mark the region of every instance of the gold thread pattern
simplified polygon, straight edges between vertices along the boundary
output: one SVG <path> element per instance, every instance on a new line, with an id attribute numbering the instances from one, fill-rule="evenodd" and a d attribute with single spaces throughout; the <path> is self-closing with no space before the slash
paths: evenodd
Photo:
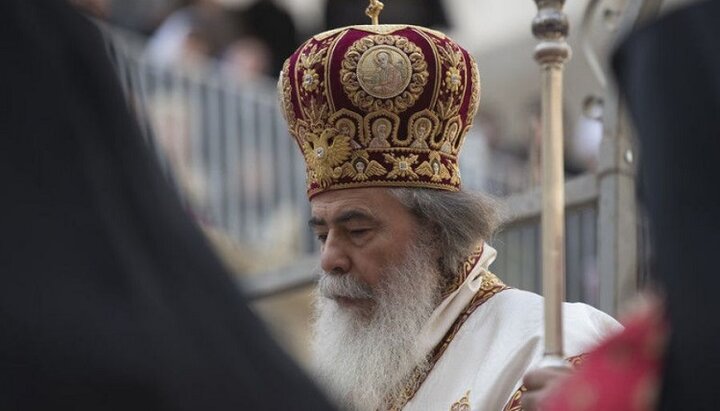
<path id="1" fill-rule="evenodd" d="M 447 179 L 450 179 L 451 175 L 447 167 L 442 163 L 440 153 L 434 151 L 429 154 L 429 160 L 422 163 L 416 169 L 417 174 L 429 177 L 434 182 L 440 182 Z"/>
<path id="2" fill-rule="evenodd" d="M 353 181 L 365 181 L 374 176 L 382 176 L 387 174 L 387 169 L 375 160 L 370 160 L 367 151 L 363 150 L 358 150 L 353 153 L 351 161 L 343 164 L 340 170 L 340 178 L 345 177 L 351 177 Z"/>
<path id="3" fill-rule="evenodd" d="M 365 111 L 389 110 L 398 113 L 404 111 L 413 105 L 423 91 L 428 79 L 427 65 L 422 50 L 416 45 L 405 37 L 394 35 L 374 35 L 361 38 L 353 43 L 345 54 L 340 72 L 340 79 L 346 94 L 355 106 Z M 387 84 L 386 91 L 373 94 L 369 93 L 361 83 L 359 76 L 369 75 L 368 65 L 362 64 L 368 61 L 372 64 L 377 64 L 378 73 L 384 73 L 385 80 L 378 80 L 378 84 Z M 374 59 L 384 51 L 388 55 L 403 56 L 401 61 L 410 64 L 408 68 L 398 68 L 390 69 L 391 66 L 381 67 L 379 62 Z M 398 78 L 405 70 L 408 74 L 407 85 L 400 91 Z M 402 79 L 402 85 L 407 80 Z M 378 48 L 379 44 L 385 47 Z M 370 58 L 365 57 L 366 52 Z"/>
<path id="4" fill-rule="evenodd" d="M 484 242 L 481 242 L 465 260 L 462 265 L 458 270 L 459 275 L 455 276 L 452 281 L 447 284 L 441 298 L 444 300 L 446 298 L 463 284 L 467 278 L 469 274 L 474 268 L 482 255 L 484 248 Z"/>
<path id="5" fill-rule="evenodd" d="M 480 288 L 464 310 L 458 317 L 440 342 L 429 356 L 429 367 L 424 371 L 419 370 L 415 372 L 404 389 L 402 395 L 392 404 L 388 408 L 393 411 L 400 410 L 413 398 L 437 362 L 442 356 L 462 326 L 474 311 L 495 295 L 509 288 L 498 278 L 490 272 L 486 272 Z"/>
<path id="6" fill-rule="evenodd" d="M 356 71 L 358 83 L 365 92 L 376 98 L 385 99 L 397 96 L 408 86 L 412 72 L 408 56 L 394 46 L 379 45 L 371 48 L 360 57 Z"/>
<path id="7" fill-rule="evenodd" d="M 411 147 L 416 148 L 428 148 L 428 144 L 427 142 L 429 137 L 437 135 L 440 127 L 440 121 L 436 114 L 429 110 L 426 109 L 413 114 L 410 118 L 408 124 L 407 139 L 393 141 L 400 146 L 404 146 L 412 142 Z"/>
<path id="8" fill-rule="evenodd" d="M 450 410 L 451 411 L 471 411 L 471 406 L 469 400 L 469 398 L 470 390 L 468 390 L 461 399 L 451 405 Z"/>
<path id="9" fill-rule="evenodd" d="M 471 126 L 479 108 L 479 104 L 481 89 L 481 84 L 479 72 L 477 64 L 474 59 L 470 58 L 471 68 L 471 80 L 472 78 L 470 104 L 468 110 L 467 118 L 467 122 L 468 126 Z"/>
<path id="10" fill-rule="evenodd" d="M 392 170 L 388 173 L 387 178 L 392 179 L 396 179 L 399 177 L 413 179 L 417 179 L 419 178 L 413 169 L 413 164 L 417 162 L 418 158 L 418 155 L 413 154 L 406 156 L 395 156 L 391 154 L 384 154 L 384 157 L 387 163 L 392 164 Z"/>
<path id="11" fill-rule="evenodd" d="M 278 83 L 278 91 L 282 99 L 281 111 L 288 122 L 291 135 L 295 138 L 306 160 L 307 190 L 310 197 L 327 190 L 368 186 L 396 186 L 434 188 L 450 191 L 459 190 L 460 178 L 457 165 L 458 154 L 471 119 L 467 117 L 479 97 L 475 91 L 477 77 L 473 60 L 462 48 L 441 33 L 409 25 L 379 26 L 355 26 L 333 30 L 319 34 L 304 43 L 286 62 Z"/>
<path id="12" fill-rule="evenodd" d="M 447 90 L 453 92 L 453 93 L 458 91 L 461 85 L 461 78 L 459 69 L 456 67 L 451 67 L 447 69 L 445 79 L 445 86 Z"/>
<path id="13" fill-rule="evenodd" d="M 390 140 L 396 140 L 399 129 L 400 119 L 398 115 L 388 110 L 380 110 L 368 114 L 364 118 L 364 129 L 367 148 L 391 148 Z"/>
<path id="14" fill-rule="evenodd" d="M 360 148 L 360 144 L 367 145 L 368 141 L 366 141 L 363 126 L 363 122 L 364 120 L 362 115 L 346 109 L 340 109 L 330 116 L 328 122 L 333 126 L 341 133 L 349 136 L 357 146 L 356 148 Z"/>
<path id="15" fill-rule="evenodd" d="M 304 73 L 302 79 L 302 85 L 304 89 L 311 92 L 317 89 L 319 82 L 319 76 L 314 69 L 307 69 Z"/>
<path id="16" fill-rule="evenodd" d="M 291 132 L 294 130 L 295 118 L 295 112 L 292 103 L 290 79 L 289 78 L 289 69 L 290 61 L 289 59 L 284 62 L 278 82 L 278 89 L 279 94 L 282 98 L 281 107 L 283 116 L 288 124 Z"/>
<path id="17" fill-rule="evenodd" d="M 459 150 L 460 144 L 459 146 L 462 120 L 459 115 L 457 115 L 447 121 L 445 125 L 445 129 L 443 134 L 442 143 L 440 147 L 441 152 L 449 154 L 457 154 Z"/>
<path id="18" fill-rule="evenodd" d="M 521 411 L 523 410 L 521 402 L 522 401 L 522 397 L 527 390 L 526 386 L 521 384 L 521 387 L 513 393 L 508 402 L 505 406 L 502 411 Z M 565 360 L 574 368 L 581 366 L 584 362 L 588 353 L 583 353 L 578 355 L 569 357 Z"/>

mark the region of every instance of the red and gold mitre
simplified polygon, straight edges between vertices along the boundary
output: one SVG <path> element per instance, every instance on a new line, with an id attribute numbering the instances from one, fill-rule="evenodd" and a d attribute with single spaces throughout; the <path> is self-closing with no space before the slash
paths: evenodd
<path id="1" fill-rule="evenodd" d="M 478 108 L 480 90 L 479 75 L 476 64 L 468 52 L 442 33 L 422 27 L 407 25 L 359 25 L 324 32 L 309 39 L 286 60 L 278 84 L 283 113 L 306 161 L 308 197 L 328 190 L 376 186 L 417 187 L 457 191 L 460 185 L 458 154 Z"/>

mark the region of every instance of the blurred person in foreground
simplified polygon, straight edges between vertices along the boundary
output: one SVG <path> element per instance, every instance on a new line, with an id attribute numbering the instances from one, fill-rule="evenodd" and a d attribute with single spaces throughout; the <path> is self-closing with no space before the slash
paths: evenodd
<path id="1" fill-rule="evenodd" d="M 614 66 L 620 88 L 626 99 L 640 141 L 639 196 L 649 218 L 653 261 L 652 272 L 662 297 L 654 297 L 632 316 L 623 332 L 610 338 L 588 355 L 585 365 L 574 374 L 557 370 L 541 370 L 528 375 L 525 409 L 547 411 L 594 410 L 716 410 L 718 401 L 715 394 L 720 387 L 720 325 L 717 292 L 720 287 L 720 278 L 717 274 L 717 247 L 720 242 L 720 220 L 716 217 L 720 206 L 720 192 L 717 188 L 720 154 L 720 25 L 720 0 L 706 0 L 669 14 L 629 35 L 615 54 Z"/>
<path id="2" fill-rule="evenodd" d="M 343 408 L 362 410 L 408 409 L 498 410 L 517 406 L 521 376 L 542 359 L 543 299 L 535 294 L 510 288 L 488 270 L 497 253 L 487 242 L 499 223 L 497 205 L 485 196 L 460 191 L 458 155 L 479 103 L 479 72 L 470 54 L 441 33 L 414 25 L 363 25 L 329 31 L 312 37 L 287 60 L 278 83 L 284 115 L 307 163 L 307 189 L 312 211 L 310 223 L 322 245 L 313 348 L 318 376 Z M 617 325 L 614 319 L 584 303 L 564 305 L 567 352 L 573 361 Z"/>
<path id="3" fill-rule="evenodd" d="M 2 38 L 9 39 L 0 68 L 0 83 L 9 109 L 0 111 L 0 178 L 3 189 L 2 238 L 0 257 L 0 410 L 153 410 L 330 409 L 318 391 L 275 344 L 242 301 L 239 292 L 166 181 L 129 112 L 97 29 L 63 0 L 7 0 L 0 3 Z"/>

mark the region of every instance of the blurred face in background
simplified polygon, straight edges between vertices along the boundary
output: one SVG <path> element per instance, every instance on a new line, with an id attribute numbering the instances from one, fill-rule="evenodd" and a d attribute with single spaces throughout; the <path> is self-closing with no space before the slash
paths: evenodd
<path id="1" fill-rule="evenodd" d="M 202 34 L 192 30 L 183 41 L 180 53 L 180 63 L 188 67 L 193 67 L 197 65 L 204 64 L 210 55 L 211 49 L 210 45 L 202 35 Z"/>
<path id="2" fill-rule="evenodd" d="M 259 39 L 252 37 L 244 37 L 233 42 L 228 46 L 223 54 L 221 61 L 224 72 L 237 81 L 242 82 L 252 81 L 267 75 L 270 69 L 271 63 L 271 54 L 268 46 Z"/>
<path id="3" fill-rule="evenodd" d="M 441 278 L 437 262 L 437 251 L 433 249 L 430 233 L 425 232 L 408 209 L 384 188 L 360 188 L 325 192 L 312 199 L 312 218 L 310 223 L 321 242 L 321 270 L 318 291 L 313 345 L 318 376 L 343 407 L 374 410 L 382 406 L 384 401 L 397 395 L 408 377 L 417 368 L 426 367 L 425 353 L 417 346 L 417 336 L 439 301 Z"/>

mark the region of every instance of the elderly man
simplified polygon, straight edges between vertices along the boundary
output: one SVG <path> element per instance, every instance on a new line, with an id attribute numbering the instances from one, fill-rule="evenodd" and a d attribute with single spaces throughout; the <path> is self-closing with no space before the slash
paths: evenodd
<path id="1" fill-rule="evenodd" d="M 278 83 L 283 111 L 307 164 L 307 185 L 312 211 L 310 223 L 321 243 L 321 269 L 314 343 L 318 376 L 341 406 L 351 409 L 484 410 L 517 409 L 522 376 L 542 358 L 542 297 L 507 287 L 487 269 L 497 254 L 487 242 L 498 224 L 496 205 L 486 197 L 461 191 L 458 155 L 479 103 L 479 72 L 470 54 L 440 32 L 407 25 L 352 26 L 319 34 L 307 41 L 286 61 Z M 566 349 L 572 361 L 617 324 L 613 319 L 585 304 L 565 304 Z M 381 93 L 363 82 L 381 52 L 404 69 L 403 80 L 383 89 Z M 389 148 L 372 145 L 381 124 Z"/>

